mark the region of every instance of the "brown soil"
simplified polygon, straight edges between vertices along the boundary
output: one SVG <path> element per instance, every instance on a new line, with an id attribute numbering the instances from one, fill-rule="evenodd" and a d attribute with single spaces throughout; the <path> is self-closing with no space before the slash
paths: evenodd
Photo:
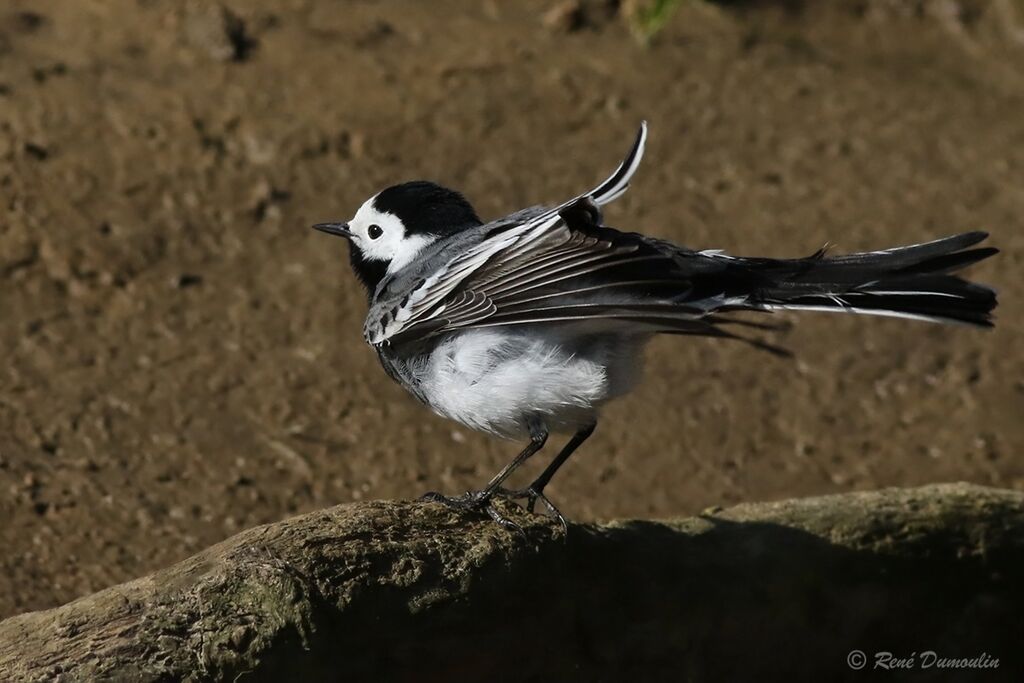
<path id="1" fill-rule="evenodd" d="M 0 337 L 5 360 L 0 375 L 0 616 L 51 605 L 160 567 L 246 527 L 343 501 L 415 496 L 429 488 L 457 492 L 478 485 L 509 459 L 518 446 L 469 432 L 426 411 L 386 378 L 361 336 L 364 297 L 348 271 L 344 245 L 307 229 L 313 221 L 348 217 L 363 199 L 388 183 L 423 176 L 464 190 L 487 218 L 531 203 L 559 201 L 590 185 L 613 167 L 642 117 L 652 128 L 648 158 L 629 196 L 609 211 L 609 222 L 688 244 L 753 255 L 801 256 L 830 241 L 839 250 L 882 248 L 977 228 L 989 229 L 1003 253 L 971 274 L 1000 288 L 999 322 L 994 332 L 846 316 L 803 315 L 784 341 L 799 359 L 785 362 L 738 345 L 707 340 L 660 339 L 650 351 L 651 376 L 633 396 L 609 407 L 595 437 L 554 483 L 549 492 L 571 518 L 684 515 L 714 504 L 956 479 L 1024 489 L 1024 308 L 1024 115 L 1024 10 L 1011 0 L 961 3 L 860 2 L 852 9 L 787 11 L 762 3 L 742 10 L 689 2 L 645 48 L 616 16 L 592 7 L 566 21 L 540 3 L 232 1 L 233 13 L 203 3 L 12 1 L 0 8 Z"/>

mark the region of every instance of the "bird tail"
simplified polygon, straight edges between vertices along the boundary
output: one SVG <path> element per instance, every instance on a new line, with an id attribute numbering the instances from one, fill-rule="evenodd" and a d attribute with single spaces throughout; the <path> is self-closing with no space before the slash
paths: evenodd
<path id="1" fill-rule="evenodd" d="M 879 251 L 827 257 L 823 250 L 808 258 L 791 260 L 759 259 L 735 259 L 751 276 L 752 290 L 748 290 L 747 307 L 765 310 L 813 310 L 899 317 L 940 322 L 955 322 L 987 327 L 992 325 L 992 312 L 996 305 L 996 293 L 988 287 L 965 280 L 952 273 L 998 253 L 996 248 L 970 248 L 987 238 L 987 233 L 978 231 L 952 236 L 926 243 Z"/>

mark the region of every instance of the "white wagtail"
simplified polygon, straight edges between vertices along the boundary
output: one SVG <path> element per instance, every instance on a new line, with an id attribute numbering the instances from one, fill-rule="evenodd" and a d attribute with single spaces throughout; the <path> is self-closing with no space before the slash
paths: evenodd
<path id="1" fill-rule="evenodd" d="M 349 240 L 351 265 L 370 298 L 363 334 L 388 374 L 431 409 L 468 427 L 509 438 L 529 438 L 529 444 L 481 490 L 451 498 L 431 492 L 424 497 L 458 508 L 486 511 L 501 524 L 509 524 L 491 504 L 496 497 L 524 499 L 532 512 L 538 499 L 564 524 L 564 519 L 543 492 L 555 472 L 593 432 L 600 405 L 629 391 L 637 380 L 642 349 L 655 333 L 700 335 L 741 340 L 781 354 L 782 349 L 727 329 L 732 325 L 774 330 L 775 326 L 729 315 L 739 311 L 807 310 L 844 312 L 989 326 L 996 299 L 994 291 L 949 274 L 998 252 L 992 248 L 969 248 L 988 237 L 985 232 L 970 232 L 916 245 L 828 258 L 823 250 L 802 259 L 739 258 L 716 250 L 695 251 L 636 233 L 622 232 L 604 225 L 601 208 L 624 194 L 641 160 L 647 133 L 644 123 L 627 157 L 605 183 L 554 208 L 532 207 L 484 224 L 462 194 L 426 181 L 407 182 L 384 189 L 363 204 L 349 223 L 321 223 L 314 228 Z M 573 436 L 534 482 L 521 491 L 504 488 L 507 477 L 530 456 L 541 450 L 552 430 L 573 432 Z"/>

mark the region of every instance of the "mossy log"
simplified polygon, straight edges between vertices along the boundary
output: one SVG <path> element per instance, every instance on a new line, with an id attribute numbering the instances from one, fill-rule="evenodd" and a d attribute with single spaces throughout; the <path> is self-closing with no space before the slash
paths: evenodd
<path id="1" fill-rule="evenodd" d="M 879 650 L 907 656 L 930 650 L 947 657 L 990 657 L 987 670 L 959 671 L 971 680 L 1023 680 L 1024 493 L 952 484 L 743 505 L 682 520 L 571 524 L 566 536 L 559 526 L 510 506 L 504 509 L 525 528 L 522 535 L 502 529 L 487 518 L 452 512 L 436 503 L 374 502 L 344 505 L 248 530 L 167 569 L 49 610 L 21 615 L 0 622 L 0 681 L 107 680 L 363 680 L 458 681 L 507 680 L 864 680 L 868 672 L 851 670 L 846 659 L 853 649 L 867 653 L 869 670 Z M 913 680 L 947 680 L 954 672 L 931 669 Z"/>

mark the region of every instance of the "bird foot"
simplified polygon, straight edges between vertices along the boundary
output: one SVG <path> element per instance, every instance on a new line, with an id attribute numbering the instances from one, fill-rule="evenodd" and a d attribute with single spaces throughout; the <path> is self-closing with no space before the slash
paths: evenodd
<path id="1" fill-rule="evenodd" d="M 530 513 L 534 513 L 537 501 L 541 501 L 547 510 L 549 516 L 558 521 L 567 534 L 568 528 L 567 521 L 557 508 L 543 492 L 543 488 L 539 488 L 533 485 L 521 489 L 511 489 L 499 488 L 494 494 L 508 500 L 526 500 L 526 508 Z"/>
<path id="2" fill-rule="evenodd" d="M 497 492 L 479 491 L 471 491 L 458 496 L 447 496 L 437 492 L 429 492 L 420 497 L 420 501 L 431 502 L 436 502 L 456 511 L 481 512 L 486 512 L 493 520 L 506 529 L 525 535 L 524 531 L 521 526 L 507 518 L 493 506 L 492 501 Z"/>

